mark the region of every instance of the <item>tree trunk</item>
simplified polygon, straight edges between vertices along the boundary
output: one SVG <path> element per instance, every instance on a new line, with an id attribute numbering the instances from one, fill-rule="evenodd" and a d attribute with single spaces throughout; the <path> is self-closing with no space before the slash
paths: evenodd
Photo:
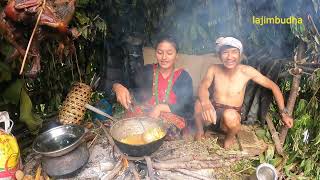
<path id="1" fill-rule="evenodd" d="M 301 76 L 301 69 L 300 69 L 296 67 L 296 68 L 291 71 L 291 72 L 293 75 L 293 79 L 291 88 L 290 93 L 286 107 L 288 111 L 289 115 L 292 115 L 293 111 L 297 96 L 298 96 L 300 84 Z M 300 62 L 304 57 L 305 55 L 305 45 L 301 40 L 298 46 L 297 55 L 295 59 L 294 57 L 294 63 Z M 280 132 L 280 141 L 283 146 L 284 143 L 287 135 L 288 129 L 287 127 L 283 125 Z"/>

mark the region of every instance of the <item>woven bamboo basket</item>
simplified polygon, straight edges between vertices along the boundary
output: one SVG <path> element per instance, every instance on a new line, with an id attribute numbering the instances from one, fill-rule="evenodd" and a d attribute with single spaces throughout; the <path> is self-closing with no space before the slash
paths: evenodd
<path id="1" fill-rule="evenodd" d="M 85 106 L 90 100 L 92 90 L 91 87 L 83 83 L 75 83 L 68 94 L 64 102 L 63 103 L 62 107 L 59 112 L 59 121 L 63 124 L 80 124 L 85 114 L 86 108 Z"/>

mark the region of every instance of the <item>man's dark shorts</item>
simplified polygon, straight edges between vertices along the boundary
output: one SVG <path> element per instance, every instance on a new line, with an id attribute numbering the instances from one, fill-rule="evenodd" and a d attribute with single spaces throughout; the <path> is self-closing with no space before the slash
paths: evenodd
<path id="1" fill-rule="evenodd" d="M 211 124 L 207 126 L 204 127 L 204 131 L 211 130 L 215 131 L 220 132 L 222 131 L 221 127 L 221 123 L 223 116 L 224 111 L 227 109 L 232 109 L 236 110 L 240 115 L 241 113 L 241 107 L 236 107 L 222 104 L 213 102 L 214 103 L 212 103 L 215 109 L 216 113 L 216 124 Z"/>

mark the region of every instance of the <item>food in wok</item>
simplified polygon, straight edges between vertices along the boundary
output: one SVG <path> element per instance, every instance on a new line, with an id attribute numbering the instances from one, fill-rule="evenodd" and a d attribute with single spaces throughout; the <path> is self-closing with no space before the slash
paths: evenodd
<path id="1" fill-rule="evenodd" d="M 157 127 L 155 128 L 151 128 L 147 129 L 144 133 L 140 134 L 132 134 L 125 137 L 120 140 L 122 143 L 134 145 L 140 145 L 147 144 L 154 141 L 158 140 L 164 137 L 165 135 L 165 133 L 161 128 Z"/>

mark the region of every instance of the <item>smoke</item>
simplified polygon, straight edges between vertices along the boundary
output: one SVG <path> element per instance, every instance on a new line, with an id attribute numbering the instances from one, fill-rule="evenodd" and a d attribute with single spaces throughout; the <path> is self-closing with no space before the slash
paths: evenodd
<path id="1" fill-rule="evenodd" d="M 275 16 L 284 18 L 292 16 L 299 18 L 300 16 L 306 22 L 306 14 L 310 13 L 314 16 L 316 16 L 314 5 L 311 0 L 259 0 L 261 1 L 251 0 L 247 1 L 235 0 L 220 1 L 216 0 L 207 1 L 199 0 L 195 1 L 191 0 L 180 1 L 176 0 L 166 10 L 160 21 L 156 32 L 154 32 L 152 39 L 156 39 L 159 34 L 170 34 L 176 36 L 181 51 L 190 54 L 201 54 L 214 52 L 214 43 L 217 38 L 221 36 L 233 36 L 243 41 L 245 53 L 249 55 L 254 53 L 260 49 L 265 48 L 269 49 L 275 57 L 290 57 L 296 43 L 290 30 L 290 25 L 286 24 L 270 24 L 261 26 L 253 24 L 252 17 L 275 17 Z M 319 25 L 319 21 L 315 24 Z"/>

